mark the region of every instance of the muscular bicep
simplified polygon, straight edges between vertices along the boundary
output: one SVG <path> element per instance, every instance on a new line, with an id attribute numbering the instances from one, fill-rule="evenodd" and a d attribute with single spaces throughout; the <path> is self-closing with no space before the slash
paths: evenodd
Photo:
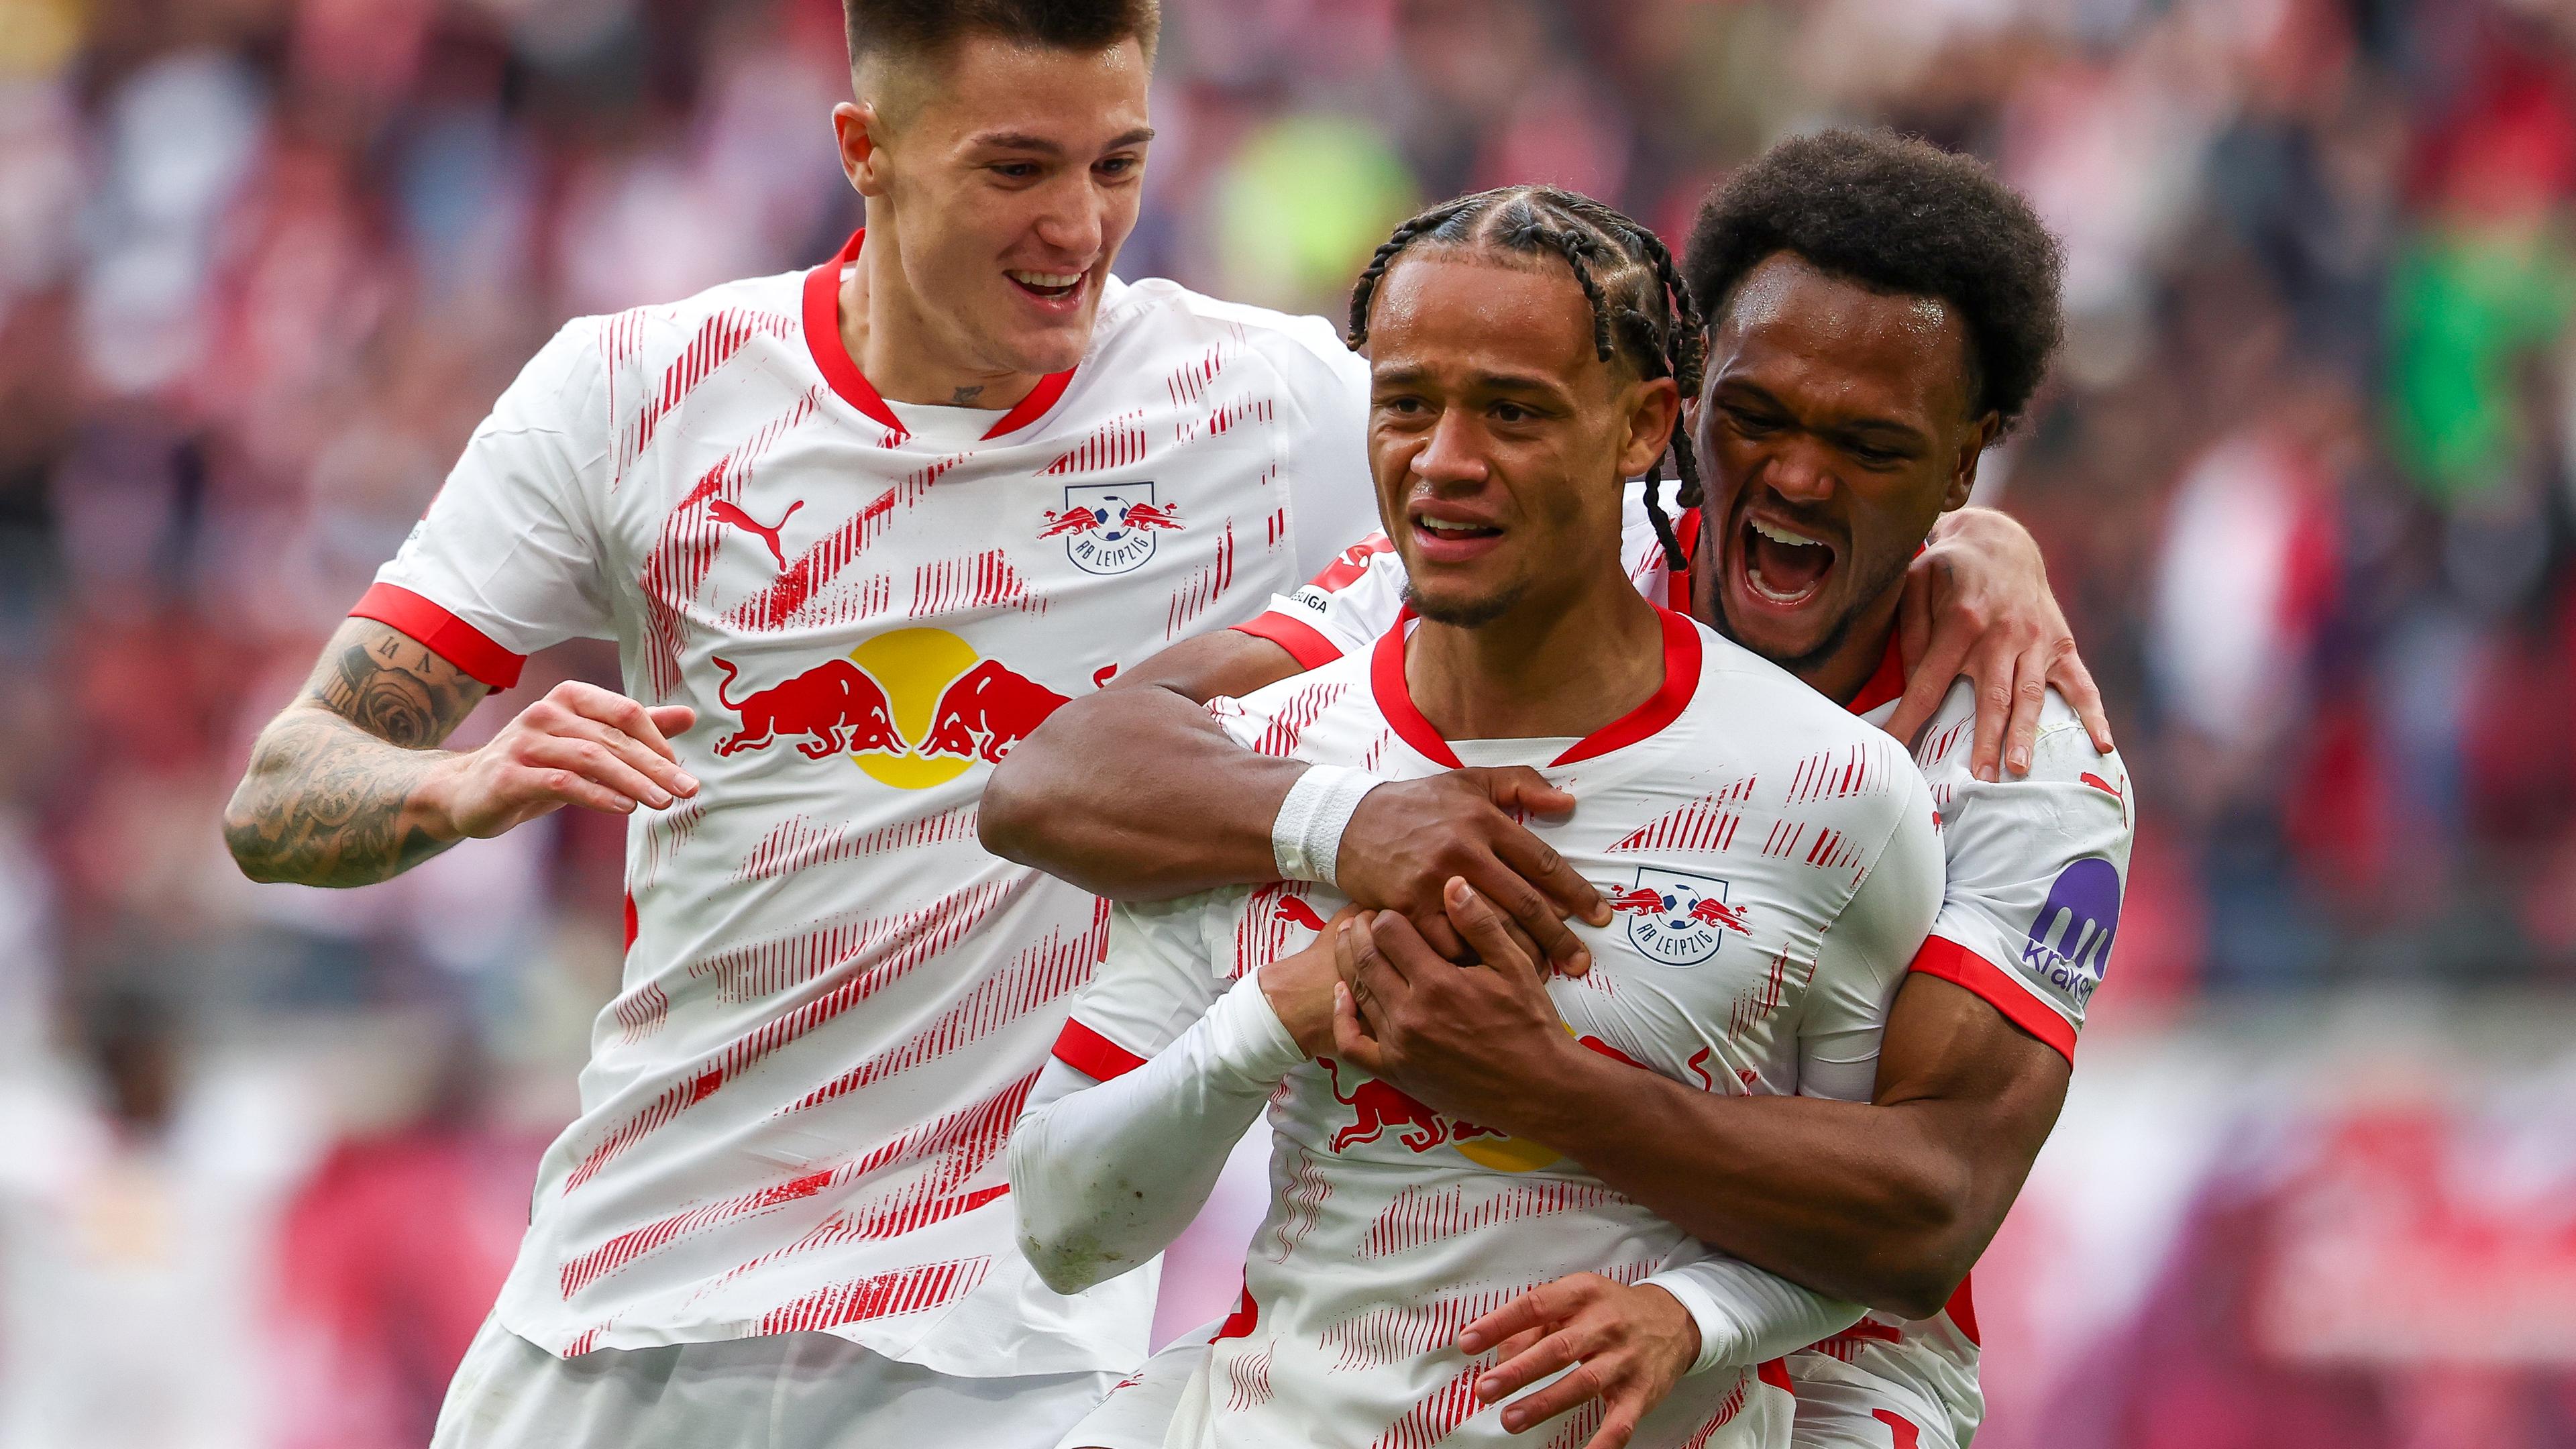
<path id="1" fill-rule="evenodd" d="M 1978 1248 L 2000 1223 L 2058 1118 L 2072 1073 L 2068 1060 L 1973 992 L 1938 977 L 1916 971 L 1899 991 L 1885 1029 L 1873 1100 L 1880 1107 L 1906 1106 L 1938 1124 L 1938 1134 L 1966 1170 L 1965 1218 L 1976 1231 Z"/>
<path id="2" fill-rule="evenodd" d="M 1161 686 L 1200 704 L 1221 696 L 1239 697 L 1304 671 L 1295 658 L 1279 643 L 1234 629 L 1222 629 L 1168 647 L 1111 680 L 1109 690 Z"/>
<path id="3" fill-rule="evenodd" d="M 490 690 L 420 641 L 384 623 L 355 616 L 344 621 L 323 651 L 295 706 L 326 711 L 385 741 L 409 749 L 428 749 L 443 743 Z"/>

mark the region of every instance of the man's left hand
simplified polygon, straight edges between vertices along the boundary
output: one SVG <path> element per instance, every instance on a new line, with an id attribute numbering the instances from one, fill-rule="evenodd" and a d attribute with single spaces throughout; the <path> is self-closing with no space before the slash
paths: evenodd
<path id="1" fill-rule="evenodd" d="M 1336 964 L 1342 983 L 1335 993 L 1334 1052 L 1451 1116 L 1505 1131 L 1533 1105 L 1533 1083 L 1545 1083 L 1564 1070 L 1578 1070 L 1585 1055 L 1566 1031 L 1532 958 L 1513 938 L 1503 915 L 1458 877 L 1444 886 L 1443 907 L 1484 968 L 1460 967 L 1436 953 L 1401 913 L 1389 911 L 1358 917 L 1353 928 L 1336 933 Z"/>
<path id="2" fill-rule="evenodd" d="M 1570 1369 L 1554 1382 L 1503 1407 L 1500 1420 L 1507 1432 L 1518 1433 L 1598 1397 L 1604 1401 L 1605 1418 L 1585 1449 L 1622 1449 L 1642 1419 L 1667 1397 L 1700 1353 L 1700 1332 L 1688 1311 L 1669 1293 L 1653 1285 L 1625 1285 L 1596 1273 L 1572 1275 L 1527 1291 L 1500 1309 L 1467 1325 L 1457 1343 L 1471 1357 L 1498 1346 L 1496 1367 L 1479 1377 L 1474 1387 L 1478 1400 L 1490 1405 L 1549 1375 Z"/>

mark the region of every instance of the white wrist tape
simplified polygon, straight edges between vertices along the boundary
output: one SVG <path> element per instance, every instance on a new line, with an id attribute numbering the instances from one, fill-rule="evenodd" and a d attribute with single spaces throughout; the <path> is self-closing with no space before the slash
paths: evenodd
<path id="1" fill-rule="evenodd" d="M 1336 886 L 1337 857 L 1342 836 L 1363 797 L 1382 781 L 1359 768 L 1319 765 L 1310 767 L 1290 789 L 1273 824 L 1274 857 L 1282 878 Z"/>

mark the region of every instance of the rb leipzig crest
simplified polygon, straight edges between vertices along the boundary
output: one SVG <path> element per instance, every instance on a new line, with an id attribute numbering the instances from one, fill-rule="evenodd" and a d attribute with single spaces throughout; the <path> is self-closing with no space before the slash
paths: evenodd
<path id="1" fill-rule="evenodd" d="M 1717 954 L 1725 933 L 1749 934 L 1743 909 L 1727 905 L 1728 882 L 1724 879 L 1639 867 L 1633 887 L 1608 892 L 1613 911 L 1630 916 L 1628 935 L 1636 950 L 1655 963 L 1676 968 L 1698 965 Z"/>
<path id="2" fill-rule="evenodd" d="M 1063 512 L 1048 511 L 1039 538 L 1063 537 L 1070 561 L 1086 572 L 1101 575 L 1123 574 L 1138 568 L 1154 556 L 1157 532 L 1183 528 L 1177 504 L 1166 507 L 1157 504 L 1154 482 L 1066 486 Z"/>

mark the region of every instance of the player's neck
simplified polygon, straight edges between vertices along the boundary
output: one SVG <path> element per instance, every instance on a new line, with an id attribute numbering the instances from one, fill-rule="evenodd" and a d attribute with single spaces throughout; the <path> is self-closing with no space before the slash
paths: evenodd
<path id="1" fill-rule="evenodd" d="M 1004 410 L 1025 399 L 1041 379 L 1036 375 L 982 368 L 956 358 L 902 273 L 900 254 L 891 237 L 868 236 L 839 294 L 838 318 L 843 344 L 869 384 L 888 401 Z"/>
<path id="2" fill-rule="evenodd" d="M 1771 659 L 1801 681 L 1838 704 L 1849 705 L 1879 668 L 1895 629 L 1902 595 L 1901 584 L 1853 615 L 1838 637 L 1817 653 L 1794 659 Z M 1714 602 L 1718 592 L 1710 575 L 1714 550 L 1702 549 L 1692 565 L 1691 592 L 1694 616 L 1730 639 L 1736 638 Z"/>
<path id="3" fill-rule="evenodd" d="M 1656 613 L 1616 567 L 1614 563 L 1570 592 L 1528 596 L 1502 617 L 1472 628 L 1424 620 L 1407 650 L 1407 685 L 1415 706 L 1445 739 L 1497 739 L 1588 735 L 1635 710 L 1663 685 L 1663 631 Z"/>

